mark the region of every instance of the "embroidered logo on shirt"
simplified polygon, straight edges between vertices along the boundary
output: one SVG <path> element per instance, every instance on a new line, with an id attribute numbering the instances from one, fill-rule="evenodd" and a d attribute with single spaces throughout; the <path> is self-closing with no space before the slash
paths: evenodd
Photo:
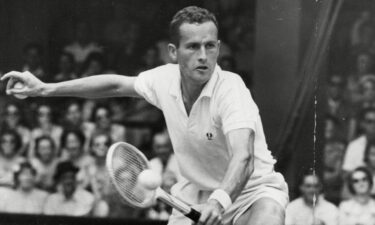
<path id="1" fill-rule="evenodd" d="M 207 135 L 206 136 L 208 140 L 212 140 L 213 138 L 213 134 L 209 132 L 205 134 Z"/>

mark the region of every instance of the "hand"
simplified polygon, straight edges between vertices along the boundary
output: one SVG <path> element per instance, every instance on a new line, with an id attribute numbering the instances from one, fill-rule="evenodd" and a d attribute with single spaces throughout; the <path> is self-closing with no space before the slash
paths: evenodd
<path id="1" fill-rule="evenodd" d="M 8 95 L 12 95 L 16 94 L 30 96 L 34 97 L 35 96 L 40 96 L 42 93 L 43 87 L 45 84 L 32 74 L 28 71 L 24 72 L 13 71 L 8 73 L 1 77 L 1 81 L 6 81 L 4 80 L 9 79 L 8 84 L 7 82 L 6 92 Z M 20 82 L 25 86 L 22 88 L 14 88 L 15 83 L 18 83 L 16 82 Z"/>
<path id="2" fill-rule="evenodd" d="M 212 199 L 207 202 L 207 203 L 203 205 L 201 213 L 201 216 L 197 225 L 222 225 L 222 215 L 224 211 L 224 210 L 218 201 Z"/>

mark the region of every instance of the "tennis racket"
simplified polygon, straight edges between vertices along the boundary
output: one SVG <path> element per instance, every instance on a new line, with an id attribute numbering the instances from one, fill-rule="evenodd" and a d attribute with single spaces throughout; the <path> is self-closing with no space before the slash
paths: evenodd
<path id="1" fill-rule="evenodd" d="M 138 208 L 147 208 L 153 205 L 157 199 L 176 209 L 195 222 L 199 222 L 200 213 L 192 208 L 184 202 L 169 194 L 159 187 L 154 190 L 147 189 L 138 184 L 137 180 L 140 173 L 150 167 L 147 159 L 142 152 L 135 147 L 125 142 L 117 142 L 110 146 L 106 158 L 106 166 L 111 179 L 117 191 L 128 205 Z"/>

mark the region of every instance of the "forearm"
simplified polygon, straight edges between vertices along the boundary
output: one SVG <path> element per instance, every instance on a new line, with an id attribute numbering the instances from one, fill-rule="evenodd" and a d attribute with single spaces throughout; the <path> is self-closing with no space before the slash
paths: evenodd
<path id="1" fill-rule="evenodd" d="M 97 75 L 78 79 L 61 82 L 57 83 L 49 83 L 44 85 L 40 93 L 42 97 L 65 96 L 92 98 L 115 97 L 124 96 L 136 96 L 133 86 L 135 77 L 129 77 L 125 76 L 108 74 L 109 75 Z"/>

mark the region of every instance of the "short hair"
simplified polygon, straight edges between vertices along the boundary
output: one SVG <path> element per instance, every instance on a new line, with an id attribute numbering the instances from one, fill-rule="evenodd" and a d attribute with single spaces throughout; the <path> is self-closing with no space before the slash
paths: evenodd
<path id="1" fill-rule="evenodd" d="M 371 172 L 365 167 L 361 167 L 363 166 L 359 167 L 358 167 L 352 171 L 348 177 L 348 189 L 351 194 L 356 194 L 356 192 L 354 188 L 352 177 L 354 173 L 360 171 L 364 173 L 369 183 L 369 190 L 371 190 L 373 186 L 373 181 Z"/>
<path id="2" fill-rule="evenodd" d="M 22 146 L 22 141 L 21 137 L 15 130 L 11 129 L 7 129 L 3 131 L 2 131 L 0 135 L 0 141 L 3 141 L 1 140 L 4 136 L 9 135 L 10 135 L 14 138 L 15 144 L 15 153 L 18 153 L 20 150 Z M 1 151 L 2 153 L 2 148 Z"/>
<path id="3" fill-rule="evenodd" d="M 68 135 L 71 134 L 75 135 L 78 139 L 80 143 L 80 145 L 81 149 L 84 145 L 86 139 L 85 136 L 81 130 L 75 129 L 71 129 L 73 130 L 64 130 L 64 131 L 61 137 L 61 146 L 62 148 L 66 148 L 67 140 Z"/>
<path id="4" fill-rule="evenodd" d="M 19 176 L 24 170 L 29 169 L 31 172 L 33 176 L 35 176 L 37 175 L 37 171 L 36 170 L 32 165 L 30 162 L 26 161 L 21 163 L 20 163 L 18 168 L 13 174 L 14 183 L 14 187 L 18 187 L 19 183 Z"/>
<path id="5" fill-rule="evenodd" d="M 170 21 L 169 29 L 170 41 L 177 46 L 179 45 L 180 34 L 179 31 L 180 26 L 184 23 L 190 23 L 188 24 L 197 23 L 202 24 L 202 23 L 210 21 L 214 23 L 218 30 L 219 27 L 215 15 L 206 9 L 195 6 L 190 6 L 182 9 L 175 14 L 171 22 Z"/>
<path id="6" fill-rule="evenodd" d="M 375 113 L 375 107 L 364 107 L 366 108 L 362 108 L 359 113 L 359 118 L 362 122 L 364 120 L 366 115 L 369 113 Z"/>
<path id="7" fill-rule="evenodd" d="M 92 136 L 90 142 L 90 153 L 95 156 L 96 156 L 95 152 L 92 149 L 94 142 L 95 138 L 100 137 L 98 136 L 102 136 L 106 137 L 107 141 L 106 139 L 106 144 L 109 148 L 113 142 L 112 138 L 111 137 L 108 133 L 104 132 L 99 132 L 101 133 L 97 133 Z"/>
<path id="8" fill-rule="evenodd" d="M 46 140 L 50 143 L 52 150 L 54 153 L 56 150 L 56 146 L 55 142 L 50 136 L 45 135 L 38 137 L 35 141 L 35 149 L 34 147 L 35 156 L 38 158 L 40 158 L 40 154 L 38 150 L 39 148 L 39 146 L 41 141 Z"/>

